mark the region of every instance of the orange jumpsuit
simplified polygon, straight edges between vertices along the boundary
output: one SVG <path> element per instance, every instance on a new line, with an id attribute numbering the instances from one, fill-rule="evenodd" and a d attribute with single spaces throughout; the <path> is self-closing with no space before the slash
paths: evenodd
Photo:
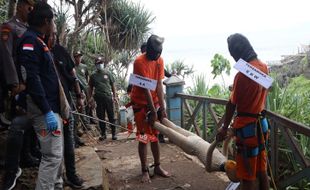
<path id="1" fill-rule="evenodd" d="M 153 142 L 158 142 L 157 136 L 159 132 L 151 127 L 147 121 L 146 118 L 149 108 L 146 95 L 145 94 L 145 89 L 137 86 L 133 86 L 131 94 L 131 100 L 134 112 L 137 129 L 137 140 L 144 143 Z M 164 78 L 164 63 L 161 57 L 156 61 L 151 61 L 147 59 L 146 54 L 142 54 L 136 58 L 134 64 L 133 73 L 138 75 L 159 81 L 159 80 Z M 158 101 L 158 97 L 156 91 L 151 91 L 151 94 L 154 105 L 157 107 L 159 106 Z"/>
<path id="2" fill-rule="evenodd" d="M 260 85 L 253 81 L 243 74 L 239 72 L 235 77 L 232 92 L 230 97 L 230 101 L 235 105 L 238 113 L 248 113 L 257 114 L 262 112 L 264 108 L 267 94 L 267 90 Z M 267 171 L 267 160 L 266 149 L 258 152 L 257 156 L 251 156 L 246 158 L 242 152 L 238 151 L 236 156 L 237 168 L 237 176 L 239 179 L 250 180 L 256 180 L 256 173 L 262 171 Z M 240 150 L 245 147 L 245 149 L 249 149 L 260 146 L 259 138 L 258 135 L 243 139 L 237 136 L 236 141 L 237 146 Z M 243 128 L 251 123 L 256 123 L 258 119 L 253 117 L 241 116 L 237 116 L 234 121 L 233 128 L 237 130 Z M 264 73 L 268 74 L 267 65 L 256 59 L 250 62 L 251 66 L 252 65 Z"/>

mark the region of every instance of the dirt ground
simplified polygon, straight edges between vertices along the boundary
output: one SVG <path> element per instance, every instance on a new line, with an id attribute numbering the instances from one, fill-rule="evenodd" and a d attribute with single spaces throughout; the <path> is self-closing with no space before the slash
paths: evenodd
<path id="1" fill-rule="evenodd" d="M 97 145 L 97 153 L 102 160 L 103 167 L 106 168 L 106 172 L 109 180 L 109 187 L 113 190 L 166 190 L 185 189 L 198 190 L 222 190 L 226 188 L 228 184 L 228 178 L 221 173 L 213 173 L 211 174 L 207 173 L 203 167 L 197 163 L 190 157 L 184 154 L 184 152 L 174 145 L 168 143 L 160 144 L 161 152 L 161 165 L 172 174 L 172 177 L 166 178 L 155 176 L 151 178 L 152 182 L 144 184 L 140 182 L 141 176 L 140 162 L 137 150 L 138 143 L 134 140 L 123 140 L 115 142 L 110 141 Z M 150 166 L 153 162 L 152 155 L 149 146 L 148 148 L 148 162 Z M 150 175 L 154 172 L 150 169 Z"/>
<path id="2" fill-rule="evenodd" d="M 174 145 L 169 143 L 160 144 L 161 152 L 161 166 L 173 175 L 169 178 L 164 178 L 156 176 L 151 177 L 152 183 L 146 183 L 144 184 L 140 182 L 141 176 L 140 162 L 137 150 L 138 142 L 132 139 L 124 139 L 116 141 L 106 140 L 95 145 L 96 151 L 102 162 L 102 167 L 105 168 L 105 172 L 107 176 L 109 188 L 112 190 L 175 190 L 179 189 L 188 190 L 222 190 L 226 188 L 229 182 L 226 176 L 222 173 L 207 173 L 200 163 L 195 158 L 187 155 L 180 149 Z M 15 190 L 30 190 L 34 189 L 38 168 L 28 168 L 23 170 L 22 176 L 18 180 Z M 153 159 L 149 146 L 148 148 L 148 161 L 149 165 L 153 164 Z M 2 180 L 3 170 L 0 170 L 0 184 L 2 184 Z M 65 186 L 65 190 L 70 190 L 71 188 Z M 152 167 L 150 171 L 151 176 L 153 174 Z M 94 146 L 93 142 L 91 145 Z"/>

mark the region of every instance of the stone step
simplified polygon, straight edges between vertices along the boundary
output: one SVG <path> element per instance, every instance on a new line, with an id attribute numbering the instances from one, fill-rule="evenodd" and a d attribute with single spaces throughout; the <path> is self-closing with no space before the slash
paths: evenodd
<path id="1" fill-rule="evenodd" d="M 76 166 L 78 174 L 85 180 L 83 189 L 101 189 L 103 184 L 103 170 L 102 163 L 94 148 L 92 147 L 88 147 L 84 146 L 86 147 L 81 147 L 77 149 L 75 149 L 76 155 Z"/>

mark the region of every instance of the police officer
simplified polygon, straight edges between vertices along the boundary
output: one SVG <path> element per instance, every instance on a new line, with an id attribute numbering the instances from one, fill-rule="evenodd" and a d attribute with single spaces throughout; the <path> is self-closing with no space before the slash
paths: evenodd
<path id="1" fill-rule="evenodd" d="M 2 90 L 7 87 L 12 91 L 13 95 L 17 94 L 21 91 L 26 87 L 20 83 L 17 73 L 14 61 L 15 61 L 15 56 L 16 44 L 17 38 L 23 34 L 26 30 L 27 26 L 27 15 L 32 9 L 34 2 L 31 0 L 19 0 L 17 4 L 17 11 L 16 16 L 13 17 L 7 22 L 1 25 L 1 40 L 0 44 L 1 50 L 1 60 L 0 69 L 1 73 L 0 77 Z M 0 113 L 2 117 L 4 111 L 2 106 L 1 107 Z M 3 105 L 3 102 L 1 101 L 2 105 Z M 7 86 L 2 85 L 6 84 Z"/>
<path id="2" fill-rule="evenodd" d="M 80 88 L 79 82 L 76 77 L 75 68 L 74 70 L 75 65 L 70 55 L 65 48 L 58 43 L 56 43 L 56 30 L 48 37 L 48 44 L 50 45 L 51 51 L 53 55 L 55 64 L 65 93 L 68 101 L 71 107 L 73 102 L 70 93 L 70 89 L 74 88 L 75 94 L 77 98 L 76 103 L 77 107 L 83 107 L 83 103 L 82 99 L 84 98 Z M 73 188 L 83 188 L 83 180 L 77 174 L 75 164 L 74 138 L 74 121 L 72 113 L 71 113 L 64 127 L 64 160 L 66 172 L 66 181 L 69 186 Z"/>
<path id="3" fill-rule="evenodd" d="M 89 78 L 89 72 L 86 64 L 82 63 L 82 60 L 83 54 L 81 51 L 77 51 L 74 53 L 75 67 L 78 80 L 79 78 L 80 86 L 81 90 L 87 94 Z M 89 106 L 86 106 L 84 111 L 83 109 L 82 112 L 87 114 L 91 116 L 93 116 L 93 108 Z M 85 117 L 82 118 L 85 124 L 94 123 L 92 124 L 97 124 L 97 121 L 92 119 L 89 119 Z M 89 97 L 86 97 L 86 99 L 89 99 Z"/>
<path id="4" fill-rule="evenodd" d="M 17 3 L 17 9 L 16 16 L 14 16 L 8 21 L 1 25 L 0 52 L 0 105 L 1 103 L 0 110 L 1 120 L 3 124 L 3 112 L 5 111 L 3 107 L 4 97 L 11 91 L 11 100 L 14 100 L 14 96 L 18 97 L 25 88 L 19 67 L 16 63 L 16 51 L 18 38 L 26 31 L 27 25 L 28 13 L 33 9 L 34 1 L 30 0 L 19 0 Z M 35 139 L 29 135 L 33 130 L 31 129 L 31 124 L 29 120 L 25 115 L 24 108 L 16 110 L 16 107 L 20 107 L 21 105 L 17 106 L 17 102 L 13 102 L 14 106 L 13 113 L 12 112 L 13 119 L 8 132 L 6 153 L 4 182 L 3 187 L 5 189 L 11 189 L 15 186 L 16 180 L 21 174 L 21 170 L 19 167 L 19 159 L 22 147 L 23 147 L 21 164 L 24 166 L 36 166 L 39 164 L 39 160 L 33 157 L 30 152 L 31 141 Z"/>
<path id="5" fill-rule="evenodd" d="M 95 90 L 94 99 L 97 105 L 96 111 L 98 118 L 104 120 L 105 118 L 105 114 L 107 111 L 109 121 L 110 123 L 114 123 L 115 122 L 114 113 L 114 106 L 113 102 L 117 101 L 117 97 L 114 84 L 115 81 L 113 75 L 108 71 L 107 66 L 106 68 L 107 64 L 106 61 L 105 63 L 102 57 L 98 57 L 95 61 L 96 71 L 95 73 L 91 75 L 89 82 L 89 97 L 92 97 L 94 88 Z M 99 122 L 99 126 L 101 130 L 101 136 L 98 140 L 102 140 L 106 139 L 106 124 L 102 122 Z M 110 125 L 112 133 L 112 140 L 117 140 L 116 133 L 116 129 L 114 125 Z M 93 98 L 90 98 L 89 103 L 93 102 Z M 113 99 L 112 97 L 113 94 Z"/>
<path id="6" fill-rule="evenodd" d="M 83 53 L 80 51 L 76 51 L 73 55 L 74 59 L 76 75 L 78 80 L 81 91 L 83 96 L 85 96 L 86 93 L 88 88 L 89 74 L 88 70 L 86 65 L 82 63 L 82 61 Z M 75 141 L 75 147 L 77 148 L 80 146 L 84 146 L 85 144 L 81 138 L 76 134 L 78 134 L 78 126 L 79 128 L 78 122 L 80 117 L 75 115 L 74 117 L 75 123 L 75 131 L 74 135 Z M 81 113 L 86 114 L 87 112 L 86 113 L 87 108 L 84 107 L 86 106 L 80 107 L 77 104 L 76 106 L 77 110 Z M 89 118 L 83 117 L 81 117 L 82 122 L 88 127 L 88 125 L 90 122 Z M 78 100 L 78 96 L 77 98 L 73 93 L 73 98 L 74 100 Z M 82 131 L 82 129 L 79 130 L 80 131 Z"/>
<path id="7" fill-rule="evenodd" d="M 88 70 L 86 65 L 82 63 L 82 61 L 83 53 L 80 51 L 76 51 L 74 54 L 75 67 L 77 76 L 80 82 L 81 89 L 86 92 L 88 88 L 89 74 Z"/>
<path id="8" fill-rule="evenodd" d="M 62 121 L 59 114 L 60 112 L 60 86 L 59 82 L 51 54 L 47 46 L 43 41 L 44 35 L 50 34 L 54 29 L 55 25 L 54 20 L 54 14 L 51 7 L 46 3 L 40 1 L 35 4 L 33 9 L 28 16 L 29 29 L 22 35 L 17 51 L 17 62 L 24 66 L 26 71 L 27 101 L 27 113 L 32 120 L 35 131 L 40 143 L 40 150 L 42 154 L 41 162 L 39 167 L 37 183 L 36 184 L 36 190 L 46 190 L 63 189 L 61 170 L 61 165 L 63 157 L 63 138 Z"/>

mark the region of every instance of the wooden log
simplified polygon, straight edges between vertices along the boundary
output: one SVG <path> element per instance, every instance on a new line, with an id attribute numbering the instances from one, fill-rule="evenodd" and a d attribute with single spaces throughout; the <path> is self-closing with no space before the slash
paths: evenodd
<path id="1" fill-rule="evenodd" d="M 166 124 L 164 125 L 158 122 L 155 122 L 154 127 L 156 129 L 165 135 L 170 139 L 185 152 L 188 154 L 196 156 L 206 167 L 207 164 L 206 162 L 207 152 L 211 144 L 207 142 L 201 138 L 194 134 L 188 134 L 192 132 L 186 131 L 185 133 L 185 130 L 179 127 L 176 128 L 176 126 L 170 122 L 166 121 L 162 121 Z M 213 155 L 212 158 L 213 162 L 211 167 L 217 169 L 215 170 L 220 171 L 220 168 L 222 164 L 226 162 L 226 157 L 222 154 L 220 153 L 218 149 L 214 149 Z"/>
<path id="2" fill-rule="evenodd" d="M 204 165 L 208 172 L 219 171 L 225 171 L 230 180 L 235 182 L 239 180 L 236 177 L 236 164 L 233 160 L 228 160 L 215 146 L 220 142 L 215 141 L 211 144 L 194 134 L 177 126 L 166 118 L 162 120 L 162 124 L 156 121 L 153 127 L 165 135 L 185 152 L 188 154 L 196 156 Z M 228 138 L 228 141 L 232 139 Z M 224 143 L 228 144 L 229 142 L 226 142 Z"/>
<path id="3" fill-rule="evenodd" d="M 164 118 L 162 122 L 163 124 L 164 125 L 183 135 L 187 137 L 190 136 L 194 136 L 195 134 L 180 127 L 175 125 L 175 124 L 166 118 Z"/>

